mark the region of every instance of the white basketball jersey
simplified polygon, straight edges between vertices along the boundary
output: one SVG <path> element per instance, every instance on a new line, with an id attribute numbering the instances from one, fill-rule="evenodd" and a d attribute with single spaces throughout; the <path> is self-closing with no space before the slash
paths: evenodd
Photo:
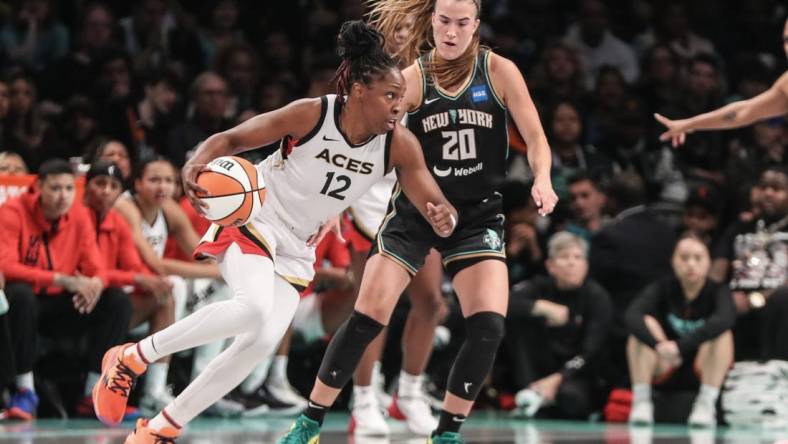
<path id="1" fill-rule="evenodd" d="M 159 258 L 163 258 L 169 233 L 167 223 L 162 209 L 159 209 L 153 224 L 149 224 L 144 218 L 141 221 L 141 229 L 143 236 Z"/>
<path id="2" fill-rule="evenodd" d="M 373 136 L 362 144 L 352 145 L 339 129 L 339 111 L 334 94 L 322 97 L 321 119 L 310 133 L 293 145 L 283 144 L 282 148 L 258 165 L 267 186 L 265 206 L 272 205 L 277 213 L 298 236 L 305 239 L 319 228 L 321 223 L 339 214 L 354 202 L 385 175 L 391 138 L 390 133 Z"/>

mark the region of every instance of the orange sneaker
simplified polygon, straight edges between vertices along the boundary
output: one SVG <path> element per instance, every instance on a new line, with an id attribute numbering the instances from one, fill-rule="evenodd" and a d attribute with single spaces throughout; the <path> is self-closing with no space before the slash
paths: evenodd
<path id="1" fill-rule="evenodd" d="M 105 354 L 102 361 L 102 373 L 92 392 L 92 396 L 96 417 L 106 425 L 113 426 L 121 422 L 124 416 L 130 392 L 134 385 L 138 376 L 145 372 L 147 366 L 136 362 L 132 359 L 123 359 L 123 352 L 127 348 L 136 344 L 125 344 L 110 348 Z"/>
<path id="2" fill-rule="evenodd" d="M 180 430 L 173 427 L 167 427 L 161 430 L 154 430 L 148 427 L 149 419 L 138 419 L 135 430 L 126 437 L 125 444 L 174 444 L 176 439 L 181 434 Z"/>

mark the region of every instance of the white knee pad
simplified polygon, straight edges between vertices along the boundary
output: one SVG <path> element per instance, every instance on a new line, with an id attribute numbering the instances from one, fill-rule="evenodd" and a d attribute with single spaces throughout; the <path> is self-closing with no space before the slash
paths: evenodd
<path id="1" fill-rule="evenodd" d="M 326 333 L 322 323 L 321 312 L 321 299 L 317 294 L 313 294 L 306 297 L 301 298 L 294 317 L 292 325 L 294 330 L 300 334 L 307 343 L 311 343 L 325 336 Z"/>

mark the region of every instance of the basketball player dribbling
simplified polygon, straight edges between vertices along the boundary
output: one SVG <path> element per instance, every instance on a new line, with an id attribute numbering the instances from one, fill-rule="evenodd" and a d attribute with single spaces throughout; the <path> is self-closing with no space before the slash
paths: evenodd
<path id="1" fill-rule="evenodd" d="M 282 149 L 257 165 L 268 187 L 263 209 L 245 226 L 234 228 L 212 226 L 194 254 L 217 258 L 223 277 L 234 293 L 233 299 L 210 304 L 169 327 L 136 343 L 111 348 L 104 357 L 101 380 L 94 389 L 96 415 L 107 424 L 119 423 L 135 379 L 146 370 L 146 365 L 161 357 L 234 335 L 234 343 L 214 359 L 204 372 L 154 418 L 138 420 L 135 430 L 126 439 L 126 444 L 174 442 L 187 422 L 239 384 L 262 358 L 271 355 L 292 320 L 299 298 L 298 292 L 313 276 L 314 246 L 328 229 L 338 225 L 336 216 L 394 167 L 400 184 L 438 237 L 448 237 L 458 222 L 458 216 L 426 169 L 417 139 L 397 122 L 406 84 L 394 60 L 382 50 L 382 36 L 362 22 L 345 22 L 338 38 L 342 63 L 337 73 L 337 95 L 299 100 L 277 110 L 259 115 L 227 131 L 210 136 L 183 168 L 185 190 L 195 208 L 203 208 L 195 193 L 206 192 L 196 184 L 196 177 L 209 160 L 283 140 Z"/>
<path id="2" fill-rule="evenodd" d="M 428 167 L 443 191 L 454 205 L 462 209 L 462 216 L 453 235 L 446 239 L 433 237 L 429 227 L 414 217 L 417 208 L 398 189 L 394 191 L 390 211 L 384 219 L 366 266 L 354 312 L 333 337 L 322 362 L 306 409 L 279 444 L 313 444 L 319 440 L 320 427 L 326 411 L 349 380 L 364 350 L 389 321 L 394 305 L 431 248 L 438 250 L 456 291 L 466 323 L 467 336 L 451 370 L 439 422 L 428 441 L 432 443 L 463 443 L 458 430 L 469 413 L 495 358 L 496 351 L 504 334 L 504 318 L 508 302 L 508 280 L 503 241 L 503 220 L 500 195 L 495 190 L 505 175 L 507 150 L 507 118 L 508 112 L 528 144 L 527 156 L 535 177 L 531 193 L 542 215 L 551 213 L 557 201 L 550 179 L 551 154 L 539 118 L 521 73 L 511 61 L 479 47 L 480 0 L 380 0 L 371 2 L 373 22 L 383 33 L 402 16 L 413 16 L 415 25 L 409 44 L 418 49 L 431 37 L 435 47 L 402 72 L 408 85 L 403 107 L 409 112 L 408 126 L 421 141 Z"/>

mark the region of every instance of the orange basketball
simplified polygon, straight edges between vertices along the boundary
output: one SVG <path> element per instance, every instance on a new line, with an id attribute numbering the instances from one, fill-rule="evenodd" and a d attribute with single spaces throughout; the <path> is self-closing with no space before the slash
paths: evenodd
<path id="1" fill-rule="evenodd" d="M 223 226 L 240 226 L 245 224 L 262 208 L 266 191 L 263 179 L 259 171 L 248 161 L 242 158 L 233 156 L 225 156 L 213 159 L 197 177 L 197 183 L 208 192 L 198 197 L 208 206 L 205 210 L 205 216 L 208 220 Z"/>

